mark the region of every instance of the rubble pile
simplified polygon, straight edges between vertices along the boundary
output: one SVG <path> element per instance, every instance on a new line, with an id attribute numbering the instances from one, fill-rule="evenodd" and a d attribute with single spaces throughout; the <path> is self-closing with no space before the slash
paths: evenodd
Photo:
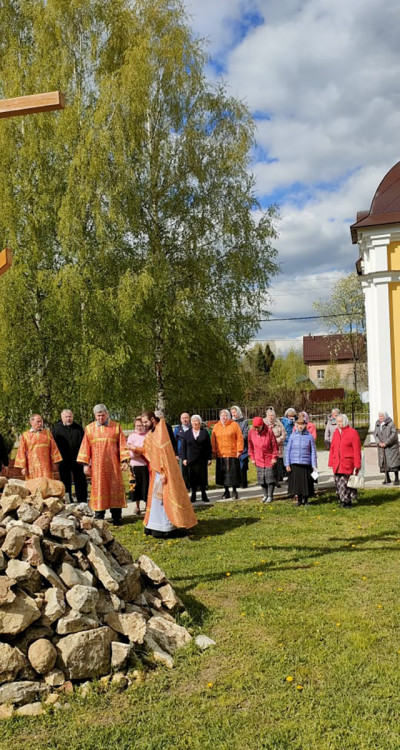
<path id="1" fill-rule="evenodd" d="M 0 500 L 0 717 L 18 705 L 21 713 L 40 712 L 42 698 L 49 692 L 67 690 L 74 683 L 101 677 L 129 685 L 129 673 L 149 658 L 172 668 L 174 652 L 192 639 L 189 632 L 175 622 L 174 615 L 184 607 L 163 572 L 149 557 L 142 555 L 135 563 L 128 550 L 115 539 L 106 520 L 96 520 L 87 504 L 63 504 L 59 483 L 43 480 L 29 488 L 28 482 L 0 477 L 3 490 Z"/>

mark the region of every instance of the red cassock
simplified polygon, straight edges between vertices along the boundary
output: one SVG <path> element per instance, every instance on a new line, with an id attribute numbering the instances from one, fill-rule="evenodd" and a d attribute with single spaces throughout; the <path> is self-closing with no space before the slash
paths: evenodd
<path id="1" fill-rule="evenodd" d="M 125 490 L 120 462 L 129 460 L 130 454 L 126 444 L 126 440 L 119 423 L 108 419 L 108 425 L 99 425 L 95 421 L 86 427 L 84 437 L 77 458 L 78 463 L 90 464 L 91 474 L 91 484 L 90 507 L 96 511 L 126 507 Z"/>
<path id="2" fill-rule="evenodd" d="M 39 432 L 27 431 L 22 434 L 19 444 L 14 466 L 18 468 L 26 470 L 25 478 L 28 479 L 42 477 L 53 478 L 52 467 L 52 463 L 57 463 L 62 461 L 61 455 L 49 429 L 43 429 Z"/>

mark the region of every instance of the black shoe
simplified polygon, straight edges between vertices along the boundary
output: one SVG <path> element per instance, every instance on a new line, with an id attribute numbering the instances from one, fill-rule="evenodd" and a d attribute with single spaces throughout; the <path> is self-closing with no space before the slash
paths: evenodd
<path id="1" fill-rule="evenodd" d="M 221 497 L 221 499 L 228 499 L 230 498 L 230 494 L 229 490 L 227 491 L 225 491 Z"/>
<path id="2" fill-rule="evenodd" d="M 390 479 L 386 479 L 384 480 L 383 480 L 382 484 L 390 484 L 391 482 L 391 480 Z"/>
<path id="3" fill-rule="evenodd" d="M 209 501 L 209 499 L 207 495 L 205 494 L 203 494 L 201 499 L 203 503 L 208 503 Z"/>
<path id="4" fill-rule="evenodd" d="M 395 479 L 393 483 L 396 487 L 397 486 L 400 484 L 400 482 L 397 478 L 396 481 Z"/>
<path id="5" fill-rule="evenodd" d="M 236 489 L 235 488 L 232 492 L 232 498 L 234 499 L 238 499 L 239 497 L 238 493 Z"/>
<path id="6" fill-rule="evenodd" d="M 191 498 L 191 503 L 195 503 L 196 501 L 196 493 L 193 493 L 192 491 Z"/>
<path id="7" fill-rule="evenodd" d="M 115 526 L 121 526 L 122 524 L 122 519 L 120 518 L 116 518 L 112 519 L 112 525 Z"/>

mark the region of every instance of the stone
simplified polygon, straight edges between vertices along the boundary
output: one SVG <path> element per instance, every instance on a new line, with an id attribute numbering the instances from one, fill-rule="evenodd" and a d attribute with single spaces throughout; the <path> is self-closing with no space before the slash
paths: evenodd
<path id="1" fill-rule="evenodd" d="M 3 497 L 11 495 L 18 495 L 20 498 L 25 499 L 30 495 L 30 491 L 25 481 L 17 479 L 11 478 L 7 483 L 4 489 L 3 493 Z"/>
<path id="2" fill-rule="evenodd" d="M 58 687 L 64 684 L 65 680 L 65 676 L 62 670 L 57 669 L 53 669 L 44 675 L 44 680 L 46 684 L 52 687 Z"/>
<path id="3" fill-rule="evenodd" d="M 145 599 L 149 607 L 153 608 L 156 610 L 161 610 L 162 606 L 162 602 L 160 597 L 154 595 L 153 591 L 147 590 L 143 591 Z"/>
<path id="4" fill-rule="evenodd" d="M 113 541 L 114 538 L 112 533 L 108 522 L 102 519 L 93 519 L 93 527 L 99 530 L 103 540 L 103 543 L 106 544 Z"/>
<path id="5" fill-rule="evenodd" d="M 3 511 L 3 517 L 12 512 L 18 509 L 23 502 L 23 501 L 19 495 L 14 494 L 6 496 L 3 495 L 0 502 L 2 513 Z"/>
<path id="6" fill-rule="evenodd" d="M 80 612 L 87 613 L 94 612 L 99 598 L 99 591 L 94 587 L 76 585 L 67 592 L 66 599 L 71 608 Z"/>
<path id="7" fill-rule="evenodd" d="M 8 604 L 14 601 L 16 597 L 16 593 L 10 589 L 12 586 L 16 585 L 16 579 L 13 580 L 5 576 L 0 576 L 0 605 Z"/>
<path id="8" fill-rule="evenodd" d="M 171 585 L 168 583 L 158 588 L 158 594 L 161 598 L 163 605 L 170 611 L 184 607 L 183 606 L 182 601 L 178 598 Z"/>
<path id="9" fill-rule="evenodd" d="M 51 628 L 42 626 L 39 624 L 35 624 L 28 628 L 20 635 L 16 641 L 16 645 L 24 655 L 27 655 L 29 647 L 33 642 L 41 638 L 49 638 L 53 637 L 53 632 Z"/>
<path id="10" fill-rule="evenodd" d="M 111 643 L 115 637 L 114 631 L 105 625 L 96 629 L 65 636 L 59 640 L 57 645 L 58 657 L 58 665 L 65 673 L 69 679 L 88 679 L 105 675 L 110 671 L 111 651 Z"/>
<path id="11" fill-rule="evenodd" d="M 59 635 L 65 635 L 82 631 L 96 629 L 100 624 L 96 616 L 91 614 L 91 616 L 75 610 L 71 609 L 66 615 L 58 620 L 56 630 Z"/>
<path id="12" fill-rule="evenodd" d="M 66 605 L 64 595 L 60 589 L 54 588 L 48 588 L 45 594 L 45 600 L 44 607 L 42 611 L 42 615 L 41 622 L 47 627 L 64 615 L 66 610 Z"/>
<path id="13" fill-rule="evenodd" d="M 30 496 L 29 501 L 32 506 L 41 513 L 44 505 L 42 493 L 41 494 L 40 489 L 38 489 Z"/>
<path id="14" fill-rule="evenodd" d="M 29 594 L 34 594 L 38 592 L 42 589 L 43 585 L 43 578 L 38 572 L 36 568 L 32 568 L 32 572 L 30 577 L 26 580 L 22 581 L 20 585 L 25 592 Z"/>
<path id="15" fill-rule="evenodd" d="M 131 643 L 142 644 L 143 642 L 146 631 L 146 621 L 142 614 L 136 613 L 127 614 L 114 612 L 105 615 L 104 620 L 113 630 L 126 636 Z"/>
<path id="16" fill-rule="evenodd" d="M 19 591 L 15 598 L 11 603 L 3 604 L 0 608 L 0 634 L 15 635 L 23 631 L 33 622 L 39 618 L 41 613 L 34 600 L 24 592 Z"/>
<path id="17" fill-rule="evenodd" d="M 198 647 L 199 649 L 203 651 L 211 647 L 212 646 L 216 645 L 216 642 L 207 636 L 203 634 L 199 634 L 195 639 L 195 643 Z"/>
<path id="18" fill-rule="evenodd" d="M 121 566 L 133 564 L 133 558 L 130 552 L 121 544 L 115 539 L 107 546 L 108 552 L 114 557 Z"/>
<path id="19" fill-rule="evenodd" d="M 8 719 L 12 717 L 15 711 L 13 705 L 0 705 L 0 720 L 3 719 Z"/>
<path id="20" fill-rule="evenodd" d="M 42 542 L 42 549 L 43 555 L 45 560 L 52 565 L 54 565 L 58 562 L 64 551 L 64 548 L 60 542 L 49 538 L 44 538 Z"/>
<path id="21" fill-rule="evenodd" d="M 54 516 L 64 509 L 64 504 L 59 498 L 55 497 L 49 497 L 43 499 L 43 504 Z"/>
<path id="22" fill-rule="evenodd" d="M 114 641 L 111 645 L 111 667 L 114 669 L 122 670 L 127 667 L 130 656 L 132 649 L 132 645 L 130 644 L 122 643 Z"/>
<path id="23" fill-rule="evenodd" d="M 32 566 L 37 567 L 43 563 L 43 555 L 40 541 L 39 537 L 35 536 L 31 536 L 26 539 L 22 548 L 21 555 L 21 560 L 22 560 L 28 563 Z"/>
<path id="24" fill-rule="evenodd" d="M 6 570 L 6 574 L 9 578 L 19 582 L 29 578 L 33 571 L 29 563 L 16 559 L 11 559 L 8 563 Z"/>
<path id="25" fill-rule="evenodd" d="M 65 485 L 60 481 L 50 479 L 43 477 L 26 480 L 26 485 L 32 494 L 35 494 L 38 489 L 44 499 L 51 497 L 63 498 L 65 494 Z"/>
<path id="26" fill-rule="evenodd" d="M 127 614 L 136 612 L 143 615 L 144 616 L 146 620 L 150 619 L 150 613 L 148 609 L 131 603 L 127 603 L 125 606 L 125 611 Z M 159 614 L 156 612 L 154 612 L 154 614 Z"/>
<path id="27" fill-rule="evenodd" d="M 74 567 L 69 563 L 63 562 L 59 571 L 60 577 L 65 584 L 70 588 L 77 585 L 92 586 L 94 579 L 92 573 L 88 571 L 83 571 L 79 569 Z"/>
<path id="28" fill-rule="evenodd" d="M 114 593 L 118 593 L 120 585 L 124 579 L 126 572 L 116 563 L 113 565 L 101 548 L 91 542 L 89 542 L 87 546 L 87 556 L 95 573 L 105 588 Z"/>
<path id="29" fill-rule="evenodd" d="M 38 572 L 50 583 L 50 585 L 60 589 L 60 590 L 64 592 L 66 591 L 66 587 L 61 579 L 55 572 L 51 567 L 44 563 L 41 563 L 37 568 Z"/>
<path id="30" fill-rule="evenodd" d="M 106 614 L 112 612 L 116 612 L 120 611 L 121 607 L 121 600 L 114 594 L 108 591 L 104 590 L 98 590 L 99 596 L 98 601 L 96 605 L 96 611 L 99 616 L 102 617 Z"/>
<path id="31" fill-rule="evenodd" d="M 50 693 L 46 698 L 44 701 L 45 704 L 53 706 L 57 703 L 61 706 L 60 699 L 60 697 L 58 693 Z M 45 682 L 48 676 L 48 674 L 45 678 Z"/>
<path id="32" fill-rule="evenodd" d="M 43 537 L 43 532 L 39 527 L 34 524 L 28 524 L 20 520 L 11 519 L 7 524 L 6 529 L 7 527 L 7 533 L 12 528 L 17 528 L 22 529 L 26 532 L 26 536 L 35 535 L 40 536 L 38 537 Z"/>
<path id="33" fill-rule="evenodd" d="M 7 565 L 7 562 L 3 552 L 0 551 L 0 572 L 2 572 L 6 569 Z"/>
<path id="34" fill-rule="evenodd" d="M 26 534 L 25 530 L 17 527 L 12 527 L 8 532 L 3 543 L 1 550 L 5 554 L 10 558 L 17 558 L 21 551 L 26 538 Z"/>
<path id="35" fill-rule="evenodd" d="M 152 616 L 160 616 L 167 620 L 171 622 L 175 622 L 175 620 L 173 616 L 166 611 L 161 608 L 161 610 L 155 610 L 151 608 L 150 611 Z"/>
<path id="36" fill-rule="evenodd" d="M 43 531 L 43 534 L 47 534 L 49 531 L 50 525 L 52 518 L 52 516 L 47 513 L 43 513 L 36 519 L 35 524 L 37 526 Z"/>
<path id="37" fill-rule="evenodd" d="M 33 681 L 16 681 L 18 682 L 8 683 L 0 686 L 0 704 L 8 703 L 6 704 L 24 705 L 35 701 L 47 693 L 49 689 L 43 682 Z"/>
<path id="38" fill-rule="evenodd" d="M 87 516 L 83 516 L 80 520 L 80 526 L 81 530 L 87 531 L 93 528 L 93 520 L 91 517 Z"/>
<path id="39" fill-rule="evenodd" d="M 147 627 L 146 634 L 158 643 L 161 648 L 171 654 L 174 654 L 176 650 L 190 643 L 192 637 L 184 627 L 180 626 L 174 622 L 170 622 L 162 617 L 154 616 L 147 622 Z"/>
<path id="40" fill-rule="evenodd" d="M 68 695 L 73 693 L 74 692 L 74 688 L 73 684 L 70 680 L 66 680 L 63 684 L 58 690 L 59 693 L 62 693 Z"/>
<path id="41" fill-rule="evenodd" d="M 73 560 L 80 569 L 84 571 L 90 570 L 90 563 L 83 552 L 81 551 L 76 551 L 72 556 Z"/>
<path id="42" fill-rule="evenodd" d="M 90 538 L 87 534 L 80 533 L 76 533 L 70 538 L 64 542 L 64 546 L 69 550 L 74 551 L 81 549 L 86 545 Z"/>
<path id="43" fill-rule="evenodd" d="M 19 519 L 27 523 L 32 523 L 36 521 L 40 515 L 39 511 L 34 508 L 33 506 L 28 503 L 22 503 L 17 510 L 17 515 Z"/>
<path id="44" fill-rule="evenodd" d="M 92 542 L 98 546 L 100 546 L 103 544 L 103 540 L 101 535 L 97 528 L 90 528 L 92 529 L 88 529 L 85 533 L 87 536 L 87 540 L 91 540 Z"/>
<path id="45" fill-rule="evenodd" d="M 155 661 L 162 664 L 168 668 L 173 668 L 174 662 L 172 656 L 161 648 L 155 640 L 150 636 L 146 634 L 144 641 L 144 645 Z"/>
<path id="46" fill-rule="evenodd" d="M 134 563 L 133 564 L 123 565 L 122 569 L 125 575 L 123 580 L 118 589 L 118 596 L 127 602 L 134 600 L 141 594 L 141 579 L 139 566 Z"/>
<path id="47" fill-rule="evenodd" d="M 45 712 L 42 706 L 42 702 L 34 702 L 21 706 L 15 710 L 15 716 L 39 716 L 44 714 Z"/>
<path id="48" fill-rule="evenodd" d="M 157 584 L 162 583 L 167 581 L 166 576 L 164 572 L 155 564 L 153 560 L 146 555 L 142 555 L 138 558 L 138 562 L 141 573 L 145 575 L 152 581 Z"/>
<path id="49" fill-rule="evenodd" d="M 121 690 L 126 689 L 124 688 L 128 687 L 129 681 L 125 674 L 122 672 L 117 672 L 112 676 L 111 680 L 111 684 Z"/>
<path id="50" fill-rule="evenodd" d="M 32 643 L 28 650 L 28 660 L 37 673 L 42 675 L 47 673 L 52 670 L 55 664 L 57 656 L 57 651 L 50 641 L 45 639 L 39 639 Z"/>
<path id="51" fill-rule="evenodd" d="M 8 481 L 7 477 L 3 476 L 0 476 L 0 491 L 2 491 L 7 483 Z"/>
<path id="52" fill-rule="evenodd" d="M 15 681 L 27 663 L 26 657 L 24 655 L 19 649 L 5 643 L 0 643 L 0 683 Z"/>
<path id="53" fill-rule="evenodd" d="M 55 516 L 52 520 L 50 524 L 50 531 L 53 536 L 62 538 L 67 540 L 73 537 L 76 533 L 76 524 L 74 519 L 68 518 L 64 518 L 60 516 Z"/>

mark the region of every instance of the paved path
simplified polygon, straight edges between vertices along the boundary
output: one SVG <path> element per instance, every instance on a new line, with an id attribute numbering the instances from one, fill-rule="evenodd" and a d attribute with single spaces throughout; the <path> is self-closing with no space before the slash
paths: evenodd
<path id="1" fill-rule="evenodd" d="M 366 457 L 365 464 L 365 489 L 381 488 L 381 490 L 393 488 L 393 484 L 386 485 L 382 486 L 383 475 L 379 473 L 375 448 L 369 448 L 364 451 Z M 328 466 L 328 459 L 329 455 L 328 451 L 318 451 L 318 468 L 319 472 L 318 491 L 334 488 L 334 483 L 332 471 Z M 260 486 L 255 484 L 245 489 L 238 489 L 239 500 L 256 499 L 261 497 Z M 232 502 L 232 499 L 222 499 L 223 488 L 218 488 L 207 492 L 209 498 L 211 503 L 222 502 Z M 287 487 L 286 483 L 282 483 L 280 488 L 275 488 L 274 498 L 281 499 L 287 497 Z M 129 503 L 127 508 L 123 509 L 123 516 L 129 517 L 134 516 L 133 504 Z M 193 507 L 208 507 L 199 501 Z"/>

